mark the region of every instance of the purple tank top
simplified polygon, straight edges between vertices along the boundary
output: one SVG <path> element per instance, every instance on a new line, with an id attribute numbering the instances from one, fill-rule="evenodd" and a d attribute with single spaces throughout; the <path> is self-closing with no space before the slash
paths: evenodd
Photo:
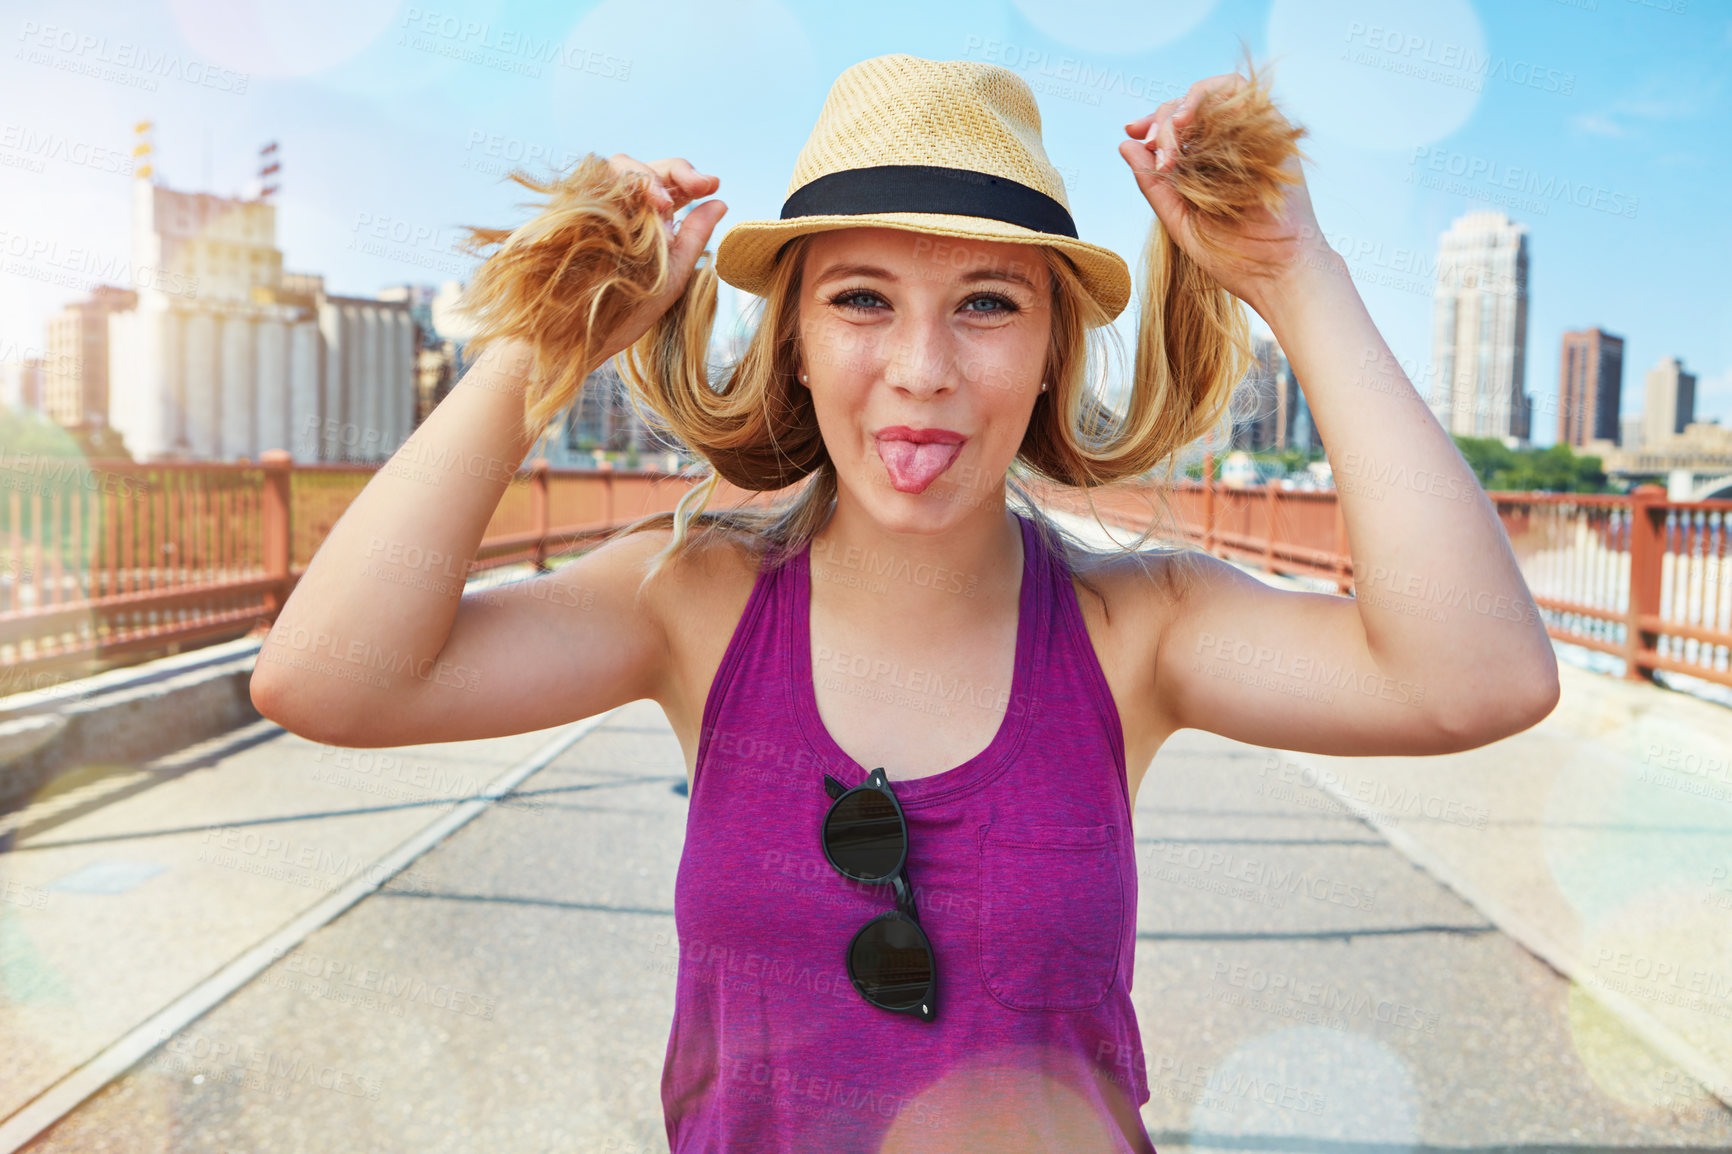
<path id="1" fill-rule="evenodd" d="M 1024 547 L 1014 674 L 1003 721 L 988 747 L 956 768 L 910 781 L 884 768 L 909 823 L 908 873 L 918 918 L 935 951 L 936 1020 L 929 1023 L 867 1004 L 847 978 L 845 949 L 860 926 L 895 904 L 891 886 L 854 883 L 831 868 L 820 845 L 820 826 L 831 801 L 824 774 L 852 788 L 870 772 L 840 749 L 817 713 L 810 633 L 810 546 L 760 571 L 707 698 L 673 907 L 679 948 L 675 1008 L 660 1088 L 672 1154 L 748 1151 L 872 1152 L 979 1149 L 1153 1152 L 1137 1108 L 1150 1097 L 1132 998 L 1137 882 L 1122 733 L 1113 700 L 1091 644 L 1062 555 L 1049 551 L 1031 521 L 1017 513 Z M 909 682 L 900 691 L 955 701 L 969 687 Z"/>

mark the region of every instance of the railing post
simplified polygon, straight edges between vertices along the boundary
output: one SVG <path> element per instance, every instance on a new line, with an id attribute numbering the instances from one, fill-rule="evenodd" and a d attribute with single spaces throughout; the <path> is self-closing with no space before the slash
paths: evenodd
<path id="1" fill-rule="evenodd" d="M 600 465 L 601 474 L 604 485 L 604 512 L 605 524 L 611 528 L 615 523 L 616 518 L 615 509 L 615 477 L 612 462 L 604 460 Z"/>
<path id="2" fill-rule="evenodd" d="M 1211 553 L 1215 552 L 1215 492 L 1213 478 L 1213 447 L 1205 447 L 1202 472 L 1203 492 L 1203 530 L 1202 547 L 1204 551 Z"/>
<path id="3" fill-rule="evenodd" d="M 545 571 L 548 567 L 546 561 L 550 523 L 548 491 L 548 459 L 538 456 L 529 462 L 529 477 L 531 524 L 535 539 L 533 547 L 533 563 L 536 569 Z"/>
<path id="4" fill-rule="evenodd" d="M 1332 488 L 1330 495 L 1334 508 L 1334 553 L 1345 565 L 1345 573 L 1339 567 L 1335 575 L 1339 593 L 1345 595 L 1351 586 L 1356 588 L 1343 507 L 1339 497 L 1339 491 Z"/>
<path id="5" fill-rule="evenodd" d="M 1266 535 L 1264 555 L 1264 571 L 1272 574 L 1275 572 L 1274 559 L 1279 493 L 1275 479 L 1271 477 L 1265 480 L 1264 484 L 1266 501 Z"/>
<path id="6" fill-rule="evenodd" d="M 1625 645 L 1626 679 L 1653 682 L 1655 670 L 1642 664 L 1640 660 L 1654 653 L 1657 633 L 1641 629 L 1640 621 L 1643 616 L 1658 616 L 1661 606 L 1666 500 L 1666 489 L 1651 483 L 1637 486 L 1630 494 L 1630 570 Z"/>
<path id="7" fill-rule="evenodd" d="M 290 571 L 292 555 L 291 492 L 292 456 L 287 450 L 274 449 L 261 452 L 259 464 L 264 476 L 261 498 L 261 554 L 265 575 L 274 582 L 265 595 L 266 622 L 275 621 L 290 593 Z"/>

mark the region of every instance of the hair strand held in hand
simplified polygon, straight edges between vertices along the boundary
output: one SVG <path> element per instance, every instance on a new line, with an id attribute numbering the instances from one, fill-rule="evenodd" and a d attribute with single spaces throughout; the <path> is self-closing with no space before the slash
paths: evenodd
<path id="1" fill-rule="evenodd" d="M 517 170 L 509 174 L 515 182 L 549 198 L 532 219 L 514 230 L 470 227 L 461 247 L 486 258 L 463 293 L 463 306 L 479 329 L 467 351 L 475 357 L 489 341 L 506 338 L 527 342 L 534 350 L 532 377 L 525 396 L 525 429 L 537 431 L 575 399 L 586 375 L 599 366 L 602 339 L 632 312 L 663 291 L 670 273 L 662 223 L 650 202 L 648 181 L 638 172 L 621 173 L 592 152 L 564 176 L 544 181 Z"/>

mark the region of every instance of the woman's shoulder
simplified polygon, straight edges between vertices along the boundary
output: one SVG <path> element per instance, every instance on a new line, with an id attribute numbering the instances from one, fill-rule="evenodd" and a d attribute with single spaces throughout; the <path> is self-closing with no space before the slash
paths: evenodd
<path id="1" fill-rule="evenodd" d="M 646 596 L 663 632 L 673 673 L 667 697 L 659 700 L 685 751 L 689 776 L 695 759 L 702 712 L 730 642 L 749 603 L 766 546 L 750 534 L 733 528 L 711 526 L 694 530 L 648 582 Z M 634 531 L 646 570 L 652 558 L 674 540 L 673 529 L 659 526 Z"/>
<path id="2" fill-rule="evenodd" d="M 672 551 L 648 583 L 651 597 L 673 643 L 686 639 L 699 640 L 699 649 L 707 648 L 700 639 L 714 632 L 725 639 L 747 604 L 769 544 L 748 531 L 730 525 L 690 525 L 680 547 Z M 629 536 L 643 539 L 637 545 L 646 567 L 675 540 L 672 527 L 656 526 L 636 530 Z"/>
<path id="3" fill-rule="evenodd" d="M 1061 530 L 1056 525 L 1051 528 L 1051 547 L 1059 552 L 1072 579 L 1086 594 L 1101 615 L 1114 619 L 1138 611 L 1158 613 L 1178 604 L 1194 567 L 1197 551 L 1191 547 L 1130 548 L 1103 546 Z"/>
<path id="4" fill-rule="evenodd" d="M 1152 673 L 1150 660 L 1175 617 L 1184 612 L 1186 592 L 1193 580 L 1196 558 L 1194 549 L 1097 549 L 1085 545 L 1069 552 L 1067 560 L 1077 604 L 1086 631 L 1116 693 L 1136 695 Z"/>
<path id="5" fill-rule="evenodd" d="M 615 539 L 639 555 L 647 571 L 657 557 L 667 554 L 650 582 L 668 599 L 684 600 L 713 591 L 724 591 L 743 584 L 750 589 L 769 544 L 748 530 L 726 524 L 689 525 L 677 549 L 669 549 L 676 537 L 672 527 L 664 524 L 635 528 Z"/>

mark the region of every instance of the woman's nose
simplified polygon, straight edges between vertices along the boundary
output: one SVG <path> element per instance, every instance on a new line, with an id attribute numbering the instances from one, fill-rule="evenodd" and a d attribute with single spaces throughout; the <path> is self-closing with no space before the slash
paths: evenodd
<path id="1" fill-rule="evenodd" d="M 892 386 L 923 396 L 953 387 L 958 375 L 958 349 L 945 326 L 929 323 L 915 323 L 906 327 L 886 351 L 884 378 Z"/>

